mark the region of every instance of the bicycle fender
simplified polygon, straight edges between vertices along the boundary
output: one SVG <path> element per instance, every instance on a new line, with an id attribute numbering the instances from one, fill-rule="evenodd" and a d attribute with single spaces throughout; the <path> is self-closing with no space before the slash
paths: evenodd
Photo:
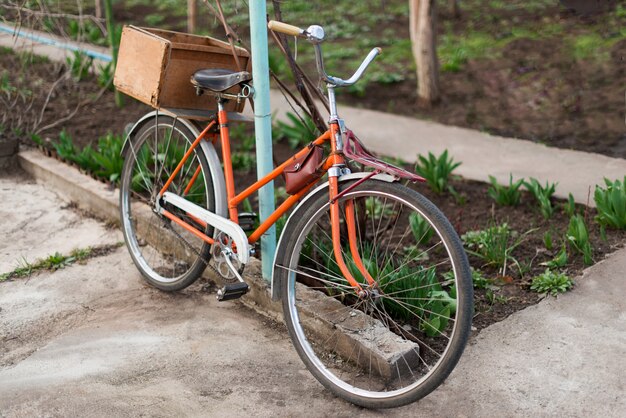
<path id="1" fill-rule="evenodd" d="M 281 291 L 281 285 L 276 278 L 276 269 L 274 268 L 272 272 L 271 285 L 271 297 L 273 301 L 277 301 L 282 298 Z M 295 208 L 292 213 L 296 213 L 300 207 L 319 192 L 329 188 L 329 182 L 327 181 L 317 187 L 311 192 L 306 195 Z M 372 173 L 364 172 L 359 172 L 338 177 L 339 184 L 347 181 L 358 180 L 370 175 Z M 289 217 L 283 228 L 283 232 L 279 239 L 274 257 L 273 264 L 275 267 L 277 254 L 282 254 L 284 242 L 284 233 L 292 218 Z M 399 179 L 387 174 L 378 174 L 370 178 L 377 180 L 384 181 L 390 183 L 397 181 Z"/>
<path id="2" fill-rule="evenodd" d="M 208 141 L 202 141 L 200 145 L 209 165 L 212 182 L 214 187 L 215 201 L 215 213 L 223 217 L 228 217 L 226 197 L 226 189 L 224 175 L 221 169 L 221 163 L 218 155 L 212 143 Z M 130 140 L 141 128 L 148 120 L 157 117 L 158 112 L 155 110 L 141 117 L 126 133 L 125 140 L 120 154 L 124 157 L 130 146 Z M 201 133 L 192 122 L 183 118 L 177 118 L 178 122 L 182 124 L 191 131 L 192 134 L 196 137 Z M 166 113 L 163 114 L 166 116 L 174 117 Z"/>

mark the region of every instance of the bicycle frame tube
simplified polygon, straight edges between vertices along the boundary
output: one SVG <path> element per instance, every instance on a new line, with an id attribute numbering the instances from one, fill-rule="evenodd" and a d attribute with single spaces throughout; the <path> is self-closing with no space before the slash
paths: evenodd
<path id="1" fill-rule="evenodd" d="M 199 135 L 185 154 L 161 190 L 158 196 L 162 196 L 167 190 L 184 165 L 187 160 L 201 141 L 216 122 L 212 121 Z M 191 183 L 196 180 L 194 178 Z"/>
<path id="2" fill-rule="evenodd" d="M 282 174 L 289 164 L 306 154 L 312 145 L 321 145 L 330 140 L 331 146 L 331 153 L 323 167 L 324 172 L 334 166 L 344 166 L 345 162 L 342 152 L 338 149 L 336 137 L 340 134 L 337 121 L 331 122 L 330 129 L 263 178 L 257 181 L 239 194 L 235 195 L 234 176 L 232 165 L 230 142 L 227 113 L 219 105 L 218 118 L 222 150 L 228 205 L 229 216 L 231 221 L 238 223 L 238 205 L 262 187 Z M 329 192 L 332 232 L 333 249 L 336 261 L 342 273 L 351 286 L 359 293 L 363 292 L 362 287 L 350 273 L 343 258 L 340 240 L 340 211 L 337 197 L 339 193 L 337 176 L 329 176 L 329 182 L 330 188 Z M 305 187 L 284 201 L 247 239 L 250 244 L 257 242 L 264 233 L 299 200 L 313 187 L 315 183 Z M 354 204 L 350 199 L 345 205 L 345 214 L 351 254 L 359 270 L 366 279 L 370 286 L 375 285 L 375 281 L 369 274 L 364 266 L 356 245 L 356 235 L 354 209 Z M 203 130 L 190 147 L 162 189 L 160 195 L 164 194 L 187 160 L 202 139 L 208 139 L 208 133 L 215 123 L 214 120 Z M 208 243 L 213 243 L 213 239 L 169 212 L 164 211 L 165 216 L 188 230 Z M 200 166 L 193 175 L 183 194 L 186 195 L 199 175 L 200 171 Z M 192 217 L 199 225 L 206 227 L 206 223 L 196 218 Z"/>
<path id="3" fill-rule="evenodd" d="M 265 185 L 279 176 L 294 160 L 304 156 L 312 145 L 321 145 L 329 141 L 331 137 L 329 130 L 316 139 L 308 146 L 301 150 L 262 179 L 256 182 L 239 194 L 235 196 L 234 176 L 232 164 L 227 114 L 222 109 L 218 113 L 218 122 L 220 126 L 220 140 L 224 165 L 224 171 L 228 203 L 229 217 L 231 221 L 238 223 L 238 212 L 237 207 L 248 197 Z M 313 187 L 315 183 L 305 187 L 297 193 L 287 198 L 249 237 L 247 241 L 251 244 L 259 240 L 262 235 L 301 198 Z M 168 188 L 194 150 L 203 139 L 215 141 L 216 138 L 209 138 L 208 132 L 214 126 L 215 120 L 204 129 L 185 154 L 160 192 L 161 197 Z M 169 212 L 164 215 L 211 244 L 214 240 Z M 183 193 L 183 197 L 187 194 L 200 174 L 200 166 L 190 180 Z M 326 170 L 336 161 L 330 157 L 322 169 Z M 188 214 L 193 220 L 203 227 L 207 226 L 205 222 Z"/>
<path id="4" fill-rule="evenodd" d="M 237 195 L 228 191 L 228 199 L 229 213 L 233 222 L 238 222 L 237 206 L 243 202 L 248 197 L 257 191 L 262 187 L 282 174 L 283 172 L 294 160 L 303 156 L 308 152 L 310 146 L 307 146 L 276 168 L 266 176 L 259 180 Z M 299 200 L 307 192 L 315 185 L 311 184 L 288 198 L 249 236 L 248 240 L 250 244 L 254 243 L 260 239 L 261 235 L 265 232 Z M 225 159 L 224 164 L 225 177 L 228 185 L 229 178 L 233 179 L 232 162 Z M 312 142 L 312 145 L 321 145 L 330 140 L 330 132 L 327 131 Z M 324 168 L 327 169 L 328 161 Z M 224 136 L 221 141 L 225 141 Z"/>

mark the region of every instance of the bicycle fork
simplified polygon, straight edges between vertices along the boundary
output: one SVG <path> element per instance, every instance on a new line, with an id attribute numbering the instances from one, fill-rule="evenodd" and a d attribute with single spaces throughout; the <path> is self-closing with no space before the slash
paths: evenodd
<path id="1" fill-rule="evenodd" d="M 328 170 L 329 178 L 330 211 L 333 252 L 338 266 L 344 277 L 352 287 L 360 298 L 364 298 L 368 295 L 368 291 L 356 280 L 349 270 L 344 259 L 341 243 L 341 235 L 339 198 L 349 190 L 339 191 L 339 183 L 338 179 L 342 169 L 345 165 L 344 158 L 341 152 L 342 144 L 341 138 L 343 127 L 343 122 L 338 119 L 336 123 L 331 123 L 331 129 L 332 137 L 336 140 L 332 141 L 333 155 L 332 157 L 334 161 L 333 166 Z M 345 219 L 350 253 L 357 268 L 367 283 L 369 288 L 376 289 L 376 282 L 371 276 L 365 267 L 359 252 L 357 245 L 357 232 L 355 214 L 355 207 L 353 199 L 349 199 L 344 202 Z M 370 178 L 378 172 L 374 172 L 362 179 L 355 184 L 351 188 Z"/>

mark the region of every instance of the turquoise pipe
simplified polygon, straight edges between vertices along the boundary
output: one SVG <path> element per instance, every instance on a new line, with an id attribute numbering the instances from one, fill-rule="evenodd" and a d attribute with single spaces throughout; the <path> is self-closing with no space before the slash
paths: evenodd
<path id="1" fill-rule="evenodd" d="M 257 175 L 260 180 L 273 170 L 272 150 L 271 113 L 269 94 L 270 88 L 268 55 L 267 16 L 265 0 L 249 0 L 249 15 L 251 36 L 252 70 L 254 89 L 254 101 L 255 107 L 254 112 L 257 165 Z M 273 225 L 261 238 L 262 273 L 265 280 L 270 281 L 272 274 L 273 261 L 276 248 L 276 232 Z M 272 181 L 259 190 L 259 212 L 261 223 L 275 211 L 274 196 L 274 185 Z"/>
<path id="2" fill-rule="evenodd" d="M 57 40 L 38 33 L 25 30 L 18 30 L 14 27 L 0 23 L 0 32 L 4 32 L 15 36 L 28 39 L 41 44 L 54 46 L 58 48 L 73 51 L 79 51 L 93 58 L 106 62 L 112 61 L 112 56 L 95 51 L 83 48 L 73 43 L 67 42 L 61 42 Z"/>

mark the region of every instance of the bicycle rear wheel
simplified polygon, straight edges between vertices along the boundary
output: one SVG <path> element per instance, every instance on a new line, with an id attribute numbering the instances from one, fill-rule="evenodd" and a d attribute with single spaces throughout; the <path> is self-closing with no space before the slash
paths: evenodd
<path id="1" fill-rule="evenodd" d="M 210 245 L 156 212 L 157 195 L 195 139 L 197 134 L 181 121 L 171 117 L 159 115 L 148 120 L 129 141 L 121 177 L 120 192 L 120 209 L 122 228 L 127 246 L 134 263 L 148 282 L 157 288 L 168 291 L 175 291 L 189 286 L 202 274 L 210 257 Z M 207 159 L 198 146 L 167 189 L 213 212 L 215 204 L 215 196 Z M 196 225 L 196 221 L 180 210 L 169 205 L 165 209 L 211 236 L 213 228 Z"/>
<path id="2" fill-rule="evenodd" d="M 457 235 L 443 214 L 423 196 L 401 184 L 370 180 L 353 189 L 340 199 L 340 212 L 345 214 L 346 202 L 353 201 L 356 221 L 357 247 L 366 269 L 377 284 L 369 287 L 349 249 L 344 214 L 341 221 L 343 257 L 353 276 L 367 291 L 367 296 L 360 298 L 341 274 L 332 251 L 331 226 L 327 188 L 319 191 L 294 212 L 284 230 L 275 267 L 275 278 L 282 286 L 284 316 L 292 340 L 305 365 L 320 382 L 334 393 L 358 405 L 374 408 L 396 407 L 410 403 L 430 393 L 448 376 L 461 355 L 470 332 L 473 303 L 471 276 L 467 258 Z"/>

